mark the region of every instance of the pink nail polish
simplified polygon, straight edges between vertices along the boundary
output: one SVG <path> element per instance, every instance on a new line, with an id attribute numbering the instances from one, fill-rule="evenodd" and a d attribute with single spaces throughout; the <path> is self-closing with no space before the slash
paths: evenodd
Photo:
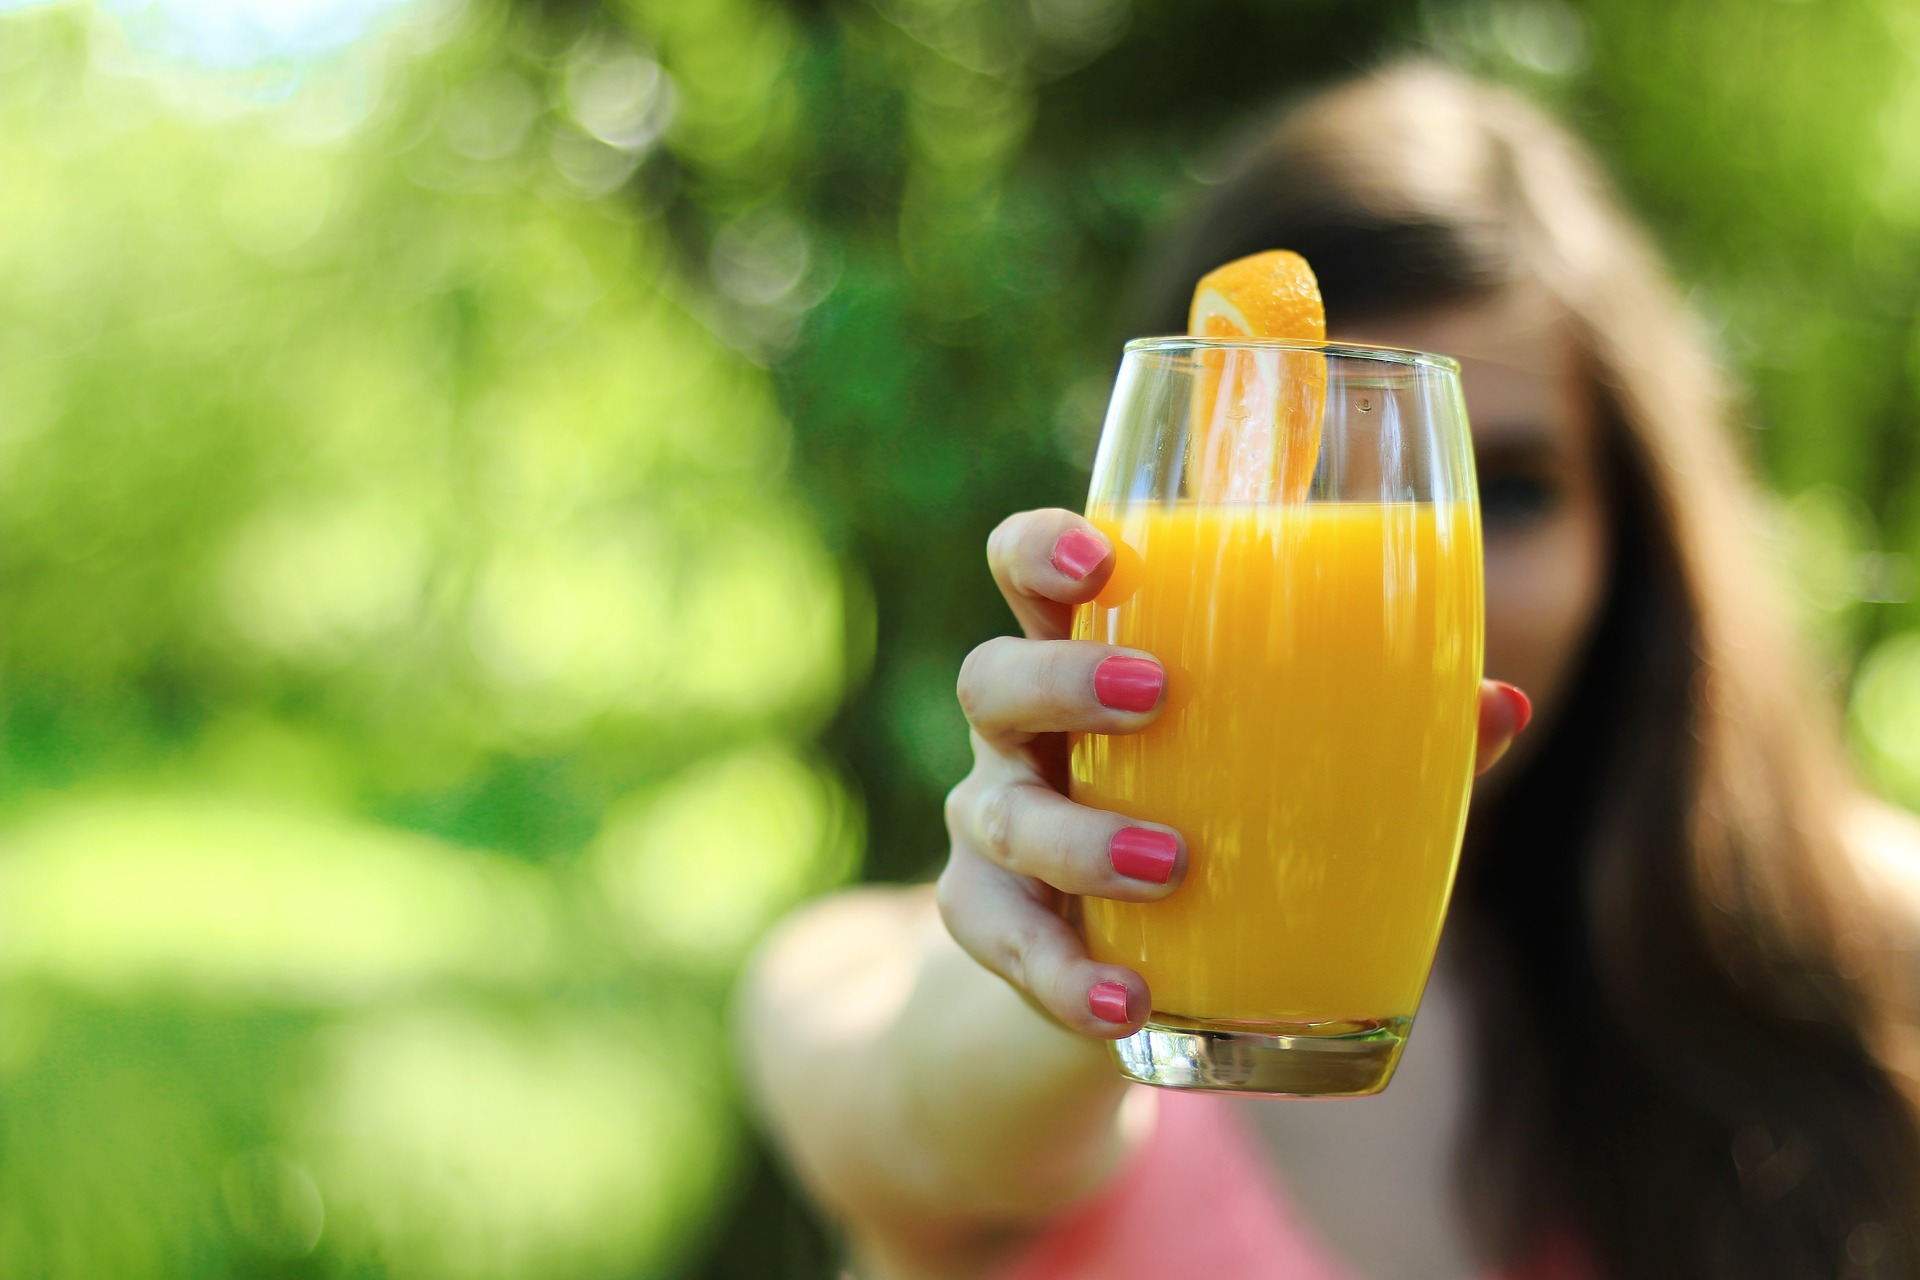
<path id="1" fill-rule="evenodd" d="M 1159 664 L 1150 660 L 1123 656 L 1112 656 L 1100 663 L 1095 671 L 1094 686 L 1097 699 L 1102 705 L 1115 710 L 1144 713 L 1153 709 L 1158 703 L 1165 684 L 1165 675 Z"/>
<path id="2" fill-rule="evenodd" d="M 1495 686 L 1500 689 L 1512 708 L 1515 720 L 1513 732 L 1516 735 L 1525 729 L 1530 722 L 1533 713 L 1530 700 L 1524 692 L 1514 685 L 1500 681 L 1491 681 Z"/>
<path id="3" fill-rule="evenodd" d="M 1051 562 L 1060 572 L 1077 581 L 1086 578 L 1108 555 L 1108 546 L 1102 539 L 1084 529 L 1071 529 L 1059 537 L 1051 553 Z"/>
<path id="4" fill-rule="evenodd" d="M 1131 1020 L 1128 1010 L 1129 991 L 1125 985 L 1117 982 L 1102 982 L 1094 985 L 1090 990 L 1088 999 L 1089 1009 L 1098 1018 L 1109 1023 L 1125 1024 Z"/>
<path id="5" fill-rule="evenodd" d="M 1172 834 L 1145 828 L 1128 827 L 1120 830 L 1109 841 L 1109 855 L 1113 866 L 1120 875 L 1156 884 L 1167 884 L 1177 859 L 1178 841 Z"/>

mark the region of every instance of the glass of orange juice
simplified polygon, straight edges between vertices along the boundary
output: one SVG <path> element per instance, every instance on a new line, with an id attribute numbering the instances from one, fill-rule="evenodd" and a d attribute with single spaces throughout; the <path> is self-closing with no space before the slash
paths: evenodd
<path id="1" fill-rule="evenodd" d="M 1415 352 L 1297 341 L 1149 338 L 1128 343 L 1098 450 L 1086 513 L 1116 544 L 1116 571 L 1097 599 L 1076 611 L 1074 637 L 1146 650 L 1165 664 L 1169 690 L 1160 720 L 1136 736 L 1075 735 L 1071 794 L 1080 803 L 1176 827 L 1189 843 L 1189 872 L 1177 893 L 1157 903 L 1078 900 L 1078 922 L 1094 959 L 1133 967 L 1149 981 L 1155 1008 L 1143 1030 L 1114 1044 L 1123 1075 L 1165 1087 L 1319 1096 L 1375 1093 L 1390 1080 L 1428 977 L 1455 873 L 1473 772 L 1483 639 L 1481 539 L 1467 420 L 1455 361 Z"/>

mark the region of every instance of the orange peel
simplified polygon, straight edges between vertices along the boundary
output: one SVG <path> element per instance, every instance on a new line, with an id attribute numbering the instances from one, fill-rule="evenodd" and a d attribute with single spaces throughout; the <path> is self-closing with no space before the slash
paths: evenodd
<path id="1" fill-rule="evenodd" d="M 1325 358 L 1320 353 L 1253 348 L 1209 349 L 1197 353 L 1189 441 L 1189 493 L 1209 502 L 1303 502 L 1307 498 L 1318 457 L 1327 376 Z M 1271 250 L 1238 259 L 1207 274 L 1197 284 L 1190 309 L 1189 333 L 1199 337 L 1325 341 L 1324 305 L 1314 273 L 1301 255 L 1284 250 Z"/>

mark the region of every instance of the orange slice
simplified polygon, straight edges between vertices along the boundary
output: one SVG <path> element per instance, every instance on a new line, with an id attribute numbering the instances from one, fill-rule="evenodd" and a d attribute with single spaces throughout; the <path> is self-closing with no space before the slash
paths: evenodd
<path id="1" fill-rule="evenodd" d="M 1317 461 L 1326 382 L 1325 358 L 1319 353 L 1248 349 L 1202 351 L 1197 359 L 1189 449 L 1189 493 L 1205 502 L 1305 502 Z M 1192 336 L 1324 341 L 1324 308 L 1316 279 L 1303 257 L 1285 250 L 1271 250 L 1235 260 L 1204 276 L 1195 288 L 1188 326 Z"/>

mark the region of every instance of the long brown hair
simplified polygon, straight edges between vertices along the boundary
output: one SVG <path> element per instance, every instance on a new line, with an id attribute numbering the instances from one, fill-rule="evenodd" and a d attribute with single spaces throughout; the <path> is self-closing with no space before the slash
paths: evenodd
<path id="1" fill-rule="evenodd" d="M 1850 787 L 1830 716 L 1812 690 L 1761 560 L 1759 509 L 1728 426 L 1727 396 L 1659 258 L 1581 143 L 1522 99 L 1425 62 L 1394 66 L 1315 96 L 1260 134 L 1229 178 L 1209 191 L 1162 262 L 1157 323 L 1178 330 L 1190 282 L 1216 263 L 1267 247 L 1294 248 L 1317 268 L 1334 330 L 1355 319 L 1470 301 L 1521 279 L 1539 280 L 1562 305 L 1593 375 L 1605 422 L 1614 535 L 1605 600 L 1573 690 L 1550 736 L 1494 811 L 1476 815 L 1476 853 L 1456 893 L 1451 929 L 1467 931 L 1479 1011 L 1476 1117 L 1462 1172 L 1484 1247 L 1511 1260 L 1560 1223 L 1579 1231 L 1613 1280 L 1920 1275 L 1920 1129 L 1907 1080 L 1889 1061 L 1899 1013 L 1879 965 L 1886 955 L 1841 837 Z"/>

